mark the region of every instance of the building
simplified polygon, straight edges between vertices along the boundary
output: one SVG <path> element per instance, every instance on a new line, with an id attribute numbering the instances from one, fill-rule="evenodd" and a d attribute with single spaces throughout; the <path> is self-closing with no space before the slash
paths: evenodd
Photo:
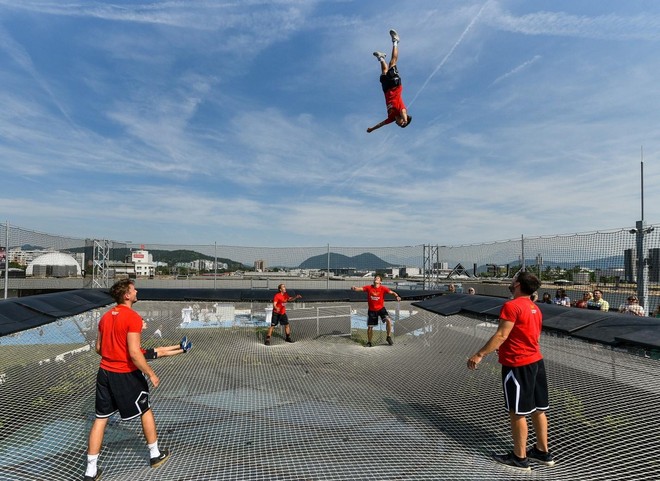
<path id="1" fill-rule="evenodd" d="M 267 264 L 265 260 L 256 260 L 254 263 L 254 267 L 255 271 L 260 272 L 265 272 L 267 268 Z"/>
<path id="2" fill-rule="evenodd" d="M 155 274 L 156 265 L 153 261 L 153 256 L 147 250 L 140 249 L 131 252 L 131 262 L 133 263 L 135 271 L 135 275 L 138 277 L 153 277 Z"/>
<path id="3" fill-rule="evenodd" d="M 83 273 L 80 265 L 76 259 L 70 255 L 59 252 L 50 252 L 41 255 L 32 260 L 28 265 L 26 269 L 26 277 L 80 277 Z"/>

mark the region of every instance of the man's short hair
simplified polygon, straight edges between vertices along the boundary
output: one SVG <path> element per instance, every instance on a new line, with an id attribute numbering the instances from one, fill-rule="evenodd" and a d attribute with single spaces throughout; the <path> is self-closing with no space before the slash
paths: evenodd
<path id="1" fill-rule="evenodd" d="M 523 294 L 532 295 L 541 285 L 541 283 L 537 277 L 533 274 L 526 271 L 524 271 L 519 273 L 516 277 L 515 281 L 520 283 L 520 288 Z"/>
<path id="2" fill-rule="evenodd" d="M 118 281 L 110 288 L 110 294 L 117 304 L 124 302 L 124 297 L 129 290 L 131 285 L 134 285 L 134 280 L 126 278 Z"/>

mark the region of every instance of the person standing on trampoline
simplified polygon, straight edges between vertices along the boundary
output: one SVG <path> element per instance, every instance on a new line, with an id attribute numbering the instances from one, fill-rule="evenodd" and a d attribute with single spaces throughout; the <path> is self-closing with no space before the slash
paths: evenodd
<path id="1" fill-rule="evenodd" d="M 301 298 L 301 295 L 297 295 L 292 297 L 287 293 L 285 284 L 280 284 L 278 287 L 278 292 L 273 299 L 273 307 L 271 325 L 267 333 L 265 341 L 266 346 L 270 346 L 272 333 L 275 327 L 280 323 L 285 329 L 285 342 L 293 343 L 294 342 L 291 337 L 291 330 L 286 312 L 286 303 L 289 301 L 294 301 Z"/>
<path id="2" fill-rule="evenodd" d="M 104 314 L 99 322 L 96 346 L 96 352 L 102 357 L 96 380 L 96 399 L 95 403 L 96 417 L 89 435 L 87 462 L 84 481 L 95 481 L 100 479 L 101 471 L 96 467 L 108 419 L 118 411 L 123 421 L 140 417 L 143 431 L 150 454 L 150 466 L 155 468 L 163 464 L 168 458 L 170 454 L 168 449 L 159 449 L 155 420 L 149 402 L 149 387 L 145 376 L 150 379 L 154 387 L 158 387 L 160 380 L 146 360 L 141 348 L 141 332 L 143 328 L 143 320 L 132 307 L 137 300 L 137 291 L 132 280 L 123 278 L 111 287 L 110 294 L 118 305 Z"/>
<path id="3" fill-rule="evenodd" d="M 367 292 L 368 308 L 367 333 L 367 342 L 366 347 L 372 347 L 373 326 L 378 325 L 379 317 L 386 325 L 387 341 L 389 345 L 393 345 L 393 341 L 391 336 L 392 328 L 392 324 L 391 319 L 384 305 L 386 293 L 394 295 L 397 301 L 402 300 L 398 294 L 387 287 L 382 285 L 382 279 L 380 275 L 375 275 L 373 284 L 360 287 L 351 287 L 351 291 L 363 291 Z"/>
<path id="4" fill-rule="evenodd" d="M 368 133 L 390 123 L 394 122 L 404 129 L 411 122 L 412 116 L 408 115 L 406 107 L 402 99 L 402 84 L 397 68 L 399 36 L 395 30 L 390 30 L 390 34 L 392 41 L 392 49 L 391 58 L 389 64 L 385 61 L 386 54 L 378 51 L 372 52 L 379 62 L 381 69 L 380 82 L 384 93 L 388 117 L 374 126 L 367 129 Z"/>
<path id="5" fill-rule="evenodd" d="M 547 380 L 544 363 L 539 344 L 542 326 L 542 314 L 537 305 L 531 301 L 530 297 L 540 286 L 540 281 L 533 274 L 523 271 L 514 278 L 509 288 L 514 298 L 504 303 L 499 316 L 499 326 L 496 332 L 477 353 L 468 359 L 467 367 L 473 371 L 486 355 L 497 350 L 502 368 L 502 381 L 506 408 L 509 413 L 514 447 L 512 452 L 503 455 L 493 454 L 493 459 L 498 462 L 525 471 L 531 470 L 530 460 L 552 467 L 556 463 L 548 448 L 548 425 L 545 411 L 549 408 Z M 535 446 L 527 449 L 527 440 L 528 428 L 526 416 L 530 414 L 536 436 Z"/>

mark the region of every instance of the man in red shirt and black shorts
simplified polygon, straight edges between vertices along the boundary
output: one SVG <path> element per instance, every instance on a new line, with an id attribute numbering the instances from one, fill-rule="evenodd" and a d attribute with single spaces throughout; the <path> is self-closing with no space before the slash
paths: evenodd
<path id="1" fill-rule="evenodd" d="M 381 69 L 380 82 L 384 93 L 388 117 L 374 126 L 367 129 L 368 133 L 390 123 L 394 122 L 404 129 L 411 122 L 412 116 L 408 115 L 407 110 L 402 98 L 402 83 L 397 69 L 399 36 L 395 30 L 390 30 L 390 34 L 392 41 L 392 52 L 389 64 L 385 62 L 386 53 L 377 51 L 372 54 L 378 59 Z"/>
<path id="2" fill-rule="evenodd" d="M 99 322 L 96 346 L 96 352 L 102 357 L 96 380 L 96 418 L 90 431 L 88 449 L 87 466 L 83 481 L 95 481 L 100 479 L 101 471 L 96 467 L 108 419 L 117 411 L 124 421 L 140 416 L 143 431 L 150 453 L 150 465 L 155 468 L 164 463 L 169 456 L 169 449 L 159 449 L 155 420 L 149 402 L 149 386 L 144 376 L 148 376 L 155 388 L 159 386 L 160 380 L 146 360 L 140 345 L 144 319 L 131 307 L 137 300 L 137 291 L 132 280 L 122 279 L 114 284 L 110 290 L 110 294 L 117 303 L 116 307 L 104 314 Z"/>
<path id="3" fill-rule="evenodd" d="M 389 293 L 395 296 L 397 301 L 400 301 L 400 297 L 398 294 L 387 287 L 382 285 L 382 279 L 380 275 L 376 275 L 373 284 L 360 287 L 350 287 L 354 291 L 367 291 L 368 306 L 367 335 L 368 338 L 367 347 L 372 347 L 373 326 L 378 325 L 379 316 L 382 321 L 386 323 L 387 341 L 389 345 L 393 345 L 393 341 L 391 335 L 392 328 L 391 319 L 384 305 L 385 299 L 385 294 Z"/>
<path id="4" fill-rule="evenodd" d="M 493 454 L 493 460 L 517 469 L 527 471 L 531 470 L 529 459 L 550 467 L 556 463 L 548 448 L 547 421 L 545 411 L 549 408 L 547 380 L 544 363 L 539 344 L 542 327 L 542 315 L 539 307 L 529 298 L 541 285 L 537 277 L 527 272 L 521 272 L 513 280 L 509 288 L 513 295 L 513 299 L 506 302 L 501 309 L 497 331 L 478 352 L 468 359 L 467 364 L 468 368 L 474 370 L 484 357 L 491 352 L 498 350 L 499 361 L 502 366 L 502 381 L 505 400 L 505 407 L 509 414 L 514 446 L 513 452 L 501 455 Z M 527 450 L 527 415 L 531 415 L 533 425 L 536 436 L 536 444 Z"/>
<path id="5" fill-rule="evenodd" d="M 269 346 L 271 341 L 272 332 L 277 325 L 280 324 L 285 327 L 285 341 L 290 343 L 294 342 L 291 337 L 291 330 L 286 312 L 286 303 L 289 301 L 295 301 L 303 296 L 299 295 L 292 297 L 287 293 L 285 284 L 280 284 L 278 287 L 278 292 L 273 299 L 273 308 L 271 321 L 271 325 L 267 333 L 265 341 L 265 345 Z"/>

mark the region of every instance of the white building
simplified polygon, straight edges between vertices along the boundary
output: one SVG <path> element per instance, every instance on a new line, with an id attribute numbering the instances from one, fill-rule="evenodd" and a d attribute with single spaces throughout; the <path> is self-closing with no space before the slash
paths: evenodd
<path id="1" fill-rule="evenodd" d="M 131 261 L 135 267 L 135 275 L 138 277 L 152 277 L 155 275 L 155 271 L 156 265 L 153 261 L 153 256 L 146 250 L 138 250 L 132 251 L 131 256 Z"/>

